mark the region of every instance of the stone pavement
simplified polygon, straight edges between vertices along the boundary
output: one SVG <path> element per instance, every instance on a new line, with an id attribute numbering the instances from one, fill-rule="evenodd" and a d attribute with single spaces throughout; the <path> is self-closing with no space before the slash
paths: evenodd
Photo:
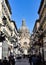
<path id="1" fill-rule="evenodd" d="M 31 65 L 29 63 L 29 59 L 27 58 L 22 59 L 24 58 L 20 59 L 18 59 L 15 64 L 16 65 Z"/>
<path id="2" fill-rule="evenodd" d="M 21 59 L 17 59 L 15 63 L 15 65 L 30 65 L 29 60 L 29 58 L 23 58 Z M 41 65 L 46 65 L 46 64 L 41 63 Z"/>

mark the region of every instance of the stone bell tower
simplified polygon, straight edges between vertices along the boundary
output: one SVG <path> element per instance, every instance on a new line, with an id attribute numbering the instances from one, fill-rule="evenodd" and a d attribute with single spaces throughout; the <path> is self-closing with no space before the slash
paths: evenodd
<path id="1" fill-rule="evenodd" d="M 28 55 L 28 50 L 30 47 L 29 42 L 30 44 L 30 33 L 27 27 L 24 19 L 22 21 L 22 26 L 20 28 L 20 41 L 19 39 L 21 47 L 21 48 L 23 52 L 23 54 Z"/>
<path id="2" fill-rule="evenodd" d="M 26 26 L 25 19 L 23 19 L 22 22 L 22 26 Z"/>

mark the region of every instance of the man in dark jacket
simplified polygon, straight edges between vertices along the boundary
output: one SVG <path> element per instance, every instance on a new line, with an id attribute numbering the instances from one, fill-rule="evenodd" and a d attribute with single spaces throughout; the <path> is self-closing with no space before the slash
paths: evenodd
<path id="1" fill-rule="evenodd" d="M 0 61 L 0 65 L 3 65 L 2 62 L 1 58 Z"/>
<path id="2" fill-rule="evenodd" d="M 15 65 L 15 61 L 14 56 L 10 56 L 9 58 L 9 62 L 11 65 Z"/>
<path id="3" fill-rule="evenodd" d="M 8 59 L 7 61 L 6 57 L 4 57 L 3 64 L 4 65 L 8 65 Z"/>
<path id="4" fill-rule="evenodd" d="M 33 65 L 37 65 L 37 56 L 34 54 L 32 57 L 32 63 Z"/>
<path id="5" fill-rule="evenodd" d="M 29 60 L 30 65 L 31 65 L 32 55 L 30 55 Z"/>

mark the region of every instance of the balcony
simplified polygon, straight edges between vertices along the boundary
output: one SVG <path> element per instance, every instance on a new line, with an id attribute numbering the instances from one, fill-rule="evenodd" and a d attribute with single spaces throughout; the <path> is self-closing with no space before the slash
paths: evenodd
<path id="1" fill-rule="evenodd" d="M 0 32 L 0 42 L 3 42 L 5 40 L 5 36 L 1 30 Z"/>
<path id="2" fill-rule="evenodd" d="M 11 36 L 11 33 L 9 29 L 5 26 L 6 27 L 2 27 L 2 30 L 6 36 L 9 36 L 7 37 Z"/>
<path id="3" fill-rule="evenodd" d="M 11 23 L 8 19 L 7 22 L 8 29 L 9 28 L 12 32 L 12 28 Z"/>
<path id="4" fill-rule="evenodd" d="M 7 25 L 10 30 L 12 30 L 11 22 L 4 16 L 2 20 L 5 26 Z"/>

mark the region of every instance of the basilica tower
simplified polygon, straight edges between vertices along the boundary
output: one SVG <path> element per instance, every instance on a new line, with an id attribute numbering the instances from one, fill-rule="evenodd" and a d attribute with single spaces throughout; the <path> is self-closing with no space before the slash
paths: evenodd
<path id="1" fill-rule="evenodd" d="M 22 21 L 22 25 L 19 31 L 20 37 L 20 41 L 19 39 L 21 47 L 23 52 L 23 54 L 28 55 L 28 50 L 30 46 L 29 44 L 30 42 L 30 33 L 26 25 L 26 23 L 24 19 Z"/>

